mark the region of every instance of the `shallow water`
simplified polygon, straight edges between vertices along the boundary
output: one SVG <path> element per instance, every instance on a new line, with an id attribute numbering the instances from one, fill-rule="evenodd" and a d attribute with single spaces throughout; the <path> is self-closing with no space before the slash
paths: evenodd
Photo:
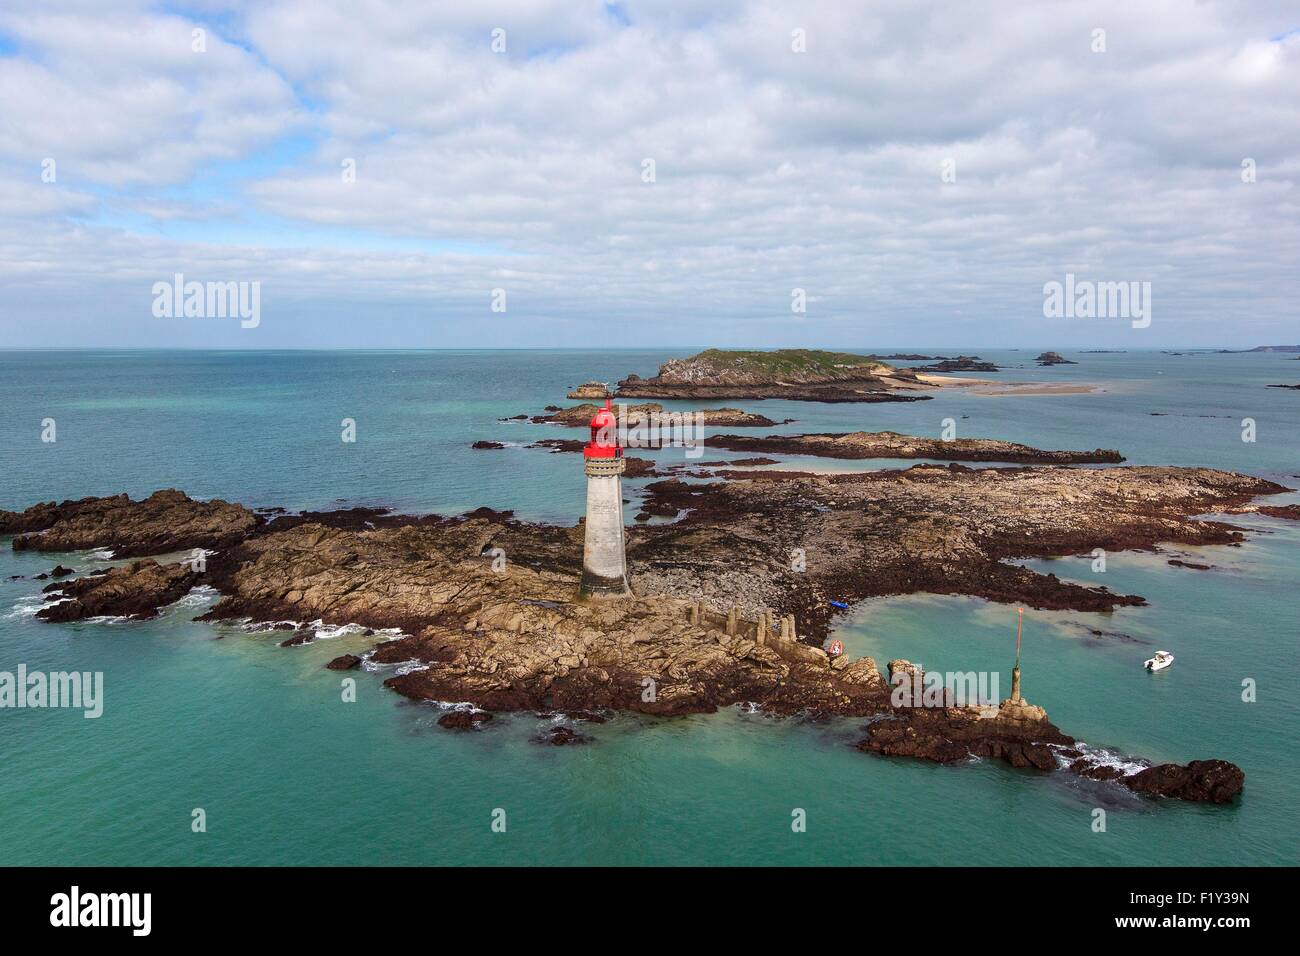
<path id="1" fill-rule="evenodd" d="M 857 753 L 862 721 L 799 722 L 740 712 L 667 720 L 630 716 L 580 727 L 595 743 L 556 749 L 531 742 L 550 722 L 532 714 L 502 715 L 475 734 L 453 734 L 436 727 L 437 708 L 403 701 L 381 687 L 382 673 L 329 673 L 323 662 L 370 641 L 346 635 L 282 650 L 275 636 L 192 622 L 205 599 L 197 594 L 154 621 L 44 625 L 31 616 L 44 583 L 30 578 L 60 562 L 82 570 L 103 566 L 102 556 L 14 553 L 0 540 L 0 669 L 103 671 L 105 713 L 93 721 L 72 710 L 0 710 L 0 864 L 73 863 L 440 863 L 1297 864 L 1297 640 L 1300 525 L 1264 518 L 1229 519 L 1257 531 L 1244 546 L 1110 555 L 1104 576 L 1076 557 L 1032 566 L 1149 599 L 1149 606 L 1104 614 L 1027 612 L 1023 659 L 1025 695 L 1087 744 L 1164 761 L 1222 756 L 1246 769 L 1247 793 L 1230 808 L 1147 802 L 1117 787 L 978 761 L 948 768 Z M 449 514 L 486 504 L 538 520 L 575 521 L 584 500 L 580 458 L 518 447 L 474 452 L 471 441 L 579 437 L 576 430 L 496 420 L 564 401 L 567 385 L 653 372 L 668 353 L 501 352 L 339 353 L 0 352 L 0 507 L 21 508 L 41 500 L 178 486 L 193 495 L 302 509 L 362 503 Z M 980 379 L 1096 382 L 1102 395 L 983 397 L 953 391 L 929 402 L 857 406 L 727 402 L 798 422 L 769 432 L 882 429 L 937 436 L 949 416 L 962 436 L 1003 438 L 1053 448 L 1118 447 L 1132 462 L 1214 465 L 1300 485 L 1300 394 L 1263 385 L 1300 382 L 1300 363 L 1281 355 L 1075 354 L 1081 365 L 1037 369 L 1029 352 L 981 353 L 1009 369 Z M 1004 695 L 1014 648 L 1014 609 L 973 599 L 917 595 L 865 602 L 846 615 L 837 633 L 851 652 L 912 659 L 939 671 L 1000 668 Z M 1175 651 L 1177 664 L 1153 676 L 1139 666 L 1157 647 Z M 1165 562 L 1183 551 L 1215 570 L 1174 569 Z M 357 443 L 340 442 L 341 419 L 356 419 Z M 41 421 L 56 419 L 57 442 L 40 442 Z M 344 676 L 357 679 L 356 703 L 340 699 Z M 1257 681 L 1258 701 L 1241 702 L 1242 679 Z M 193 809 L 206 811 L 207 833 L 190 832 Z M 807 811 L 807 833 L 791 832 L 793 809 Z M 1245 417 L 1256 419 L 1257 442 L 1240 440 Z M 1095 807 L 1107 810 L 1107 832 L 1092 832 Z M 490 829 L 495 808 L 506 811 L 506 833 Z M 705 449 L 704 460 L 742 456 Z"/>

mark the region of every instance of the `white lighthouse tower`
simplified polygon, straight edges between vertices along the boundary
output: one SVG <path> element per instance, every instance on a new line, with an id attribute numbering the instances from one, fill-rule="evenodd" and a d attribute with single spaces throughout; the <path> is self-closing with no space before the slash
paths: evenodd
<path id="1" fill-rule="evenodd" d="M 630 593 L 627 577 L 621 483 L 625 465 L 617 439 L 617 424 L 611 401 L 607 396 L 604 408 L 598 411 L 591 423 L 591 440 L 584 448 L 584 461 L 587 480 L 587 498 L 583 568 L 580 587 L 580 596 L 602 598 L 623 596 Z"/>

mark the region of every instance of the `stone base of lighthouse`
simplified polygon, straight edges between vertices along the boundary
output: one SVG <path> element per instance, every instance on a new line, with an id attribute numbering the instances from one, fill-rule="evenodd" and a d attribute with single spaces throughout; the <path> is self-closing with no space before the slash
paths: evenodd
<path id="1" fill-rule="evenodd" d="M 622 458 L 586 458 L 585 463 L 588 478 L 583 569 L 580 587 L 580 596 L 598 598 L 620 597 L 630 594 L 627 577 L 621 480 L 625 465 Z"/>

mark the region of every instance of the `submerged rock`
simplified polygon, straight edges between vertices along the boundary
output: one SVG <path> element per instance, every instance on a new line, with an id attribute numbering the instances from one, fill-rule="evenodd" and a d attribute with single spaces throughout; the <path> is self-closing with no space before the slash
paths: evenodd
<path id="1" fill-rule="evenodd" d="M 559 746 L 588 744 L 594 741 L 592 737 L 577 732 L 564 726 L 557 726 L 537 738 L 535 742 Z"/>
<path id="2" fill-rule="evenodd" d="M 1175 558 L 1167 561 L 1170 566 L 1178 567 L 1195 570 L 1212 570 L 1214 566 L 1200 563 L 1190 562 Z"/>
<path id="3" fill-rule="evenodd" d="M 493 715 L 485 711 L 478 710 L 454 709 L 441 716 L 437 722 L 439 726 L 449 729 L 465 730 L 474 729 L 477 725 L 493 720 Z"/>

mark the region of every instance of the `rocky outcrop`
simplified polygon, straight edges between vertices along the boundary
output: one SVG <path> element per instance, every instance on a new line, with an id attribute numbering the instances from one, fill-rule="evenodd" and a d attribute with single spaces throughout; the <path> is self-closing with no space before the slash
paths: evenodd
<path id="1" fill-rule="evenodd" d="M 589 427 L 595 414 L 604 406 L 589 403 L 585 403 L 567 408 L 549 407 L 546 414 L 536 415 L 531 418 L 532 422 L 538 424 L 554 424 L 572 427 Z M 664 412 L 663 406 L 656 403 L 641 403 L 643 404 L 616 406 L 616 412 L 620 411 L 626 416 L 647 416 Z"/>
<path id="2" fill-rule="evenodd" d="M 1007 462 L 1041 464 L 1117 463 L 1125 461 L 1118 451 L 1106 449 L 1087 451 L 1047 451 L 1012 442 L 989 439 L 956 439 L 946 440 L 917 437 L 887 431 L 881 432 L 825 433 L 787 436 L 777 435 L 758 437 L 725 434 L 709 437 L 708 445 L 733 451 L 811 455 L 838 459 L 919 458 L 956 461 Z"/>
<path id="3" fill-rule="evenodd" d="M 945 359 L 934 364 L 926 366 L 913 367 L 912 371 L 916 372 L 939 373 L 964 372 L 995 372 L 1001 370 L 993 363 L 980 360 L 978 356 L 960 356 L 954 359 Z"/>
<path id="4" fill-rule="evenodd" d="M 1053 351 L 1048 351 L 1038 355 L 1035 360 L 1040 366 L 1048 366 L 1064 364 L 1078 364 L 1076 362 L 1066 359 L 1058 353 Z"/>
<path id="5" fill-rule="evenodd" d="M 888 756 L 905 756 L 947 764 L 979 757 L 999 759 L 1015 767 L 1051 772 L 1061 767 L 1061 757 L 1078 757 L 1068 764 L 1069 771 L 1093 780 L 1117 782 L 1138 793 L 1196 802 L 1229 803 L 1243 790 L 1244 774 L 1238 766 L 1223 760 L 1194 761 L 1186 765 L 1165 764 L 1130 773 L 1112 763 L 1099 763 L 1083 757 L 1080 751 L 1072 749 L 1076 742 L 1049 721 L 1045 710 L 1025 701 L 1007 699 L 996 710 L 971 707 L 897 708 L 867 725 L 868 736 L 857 745 L 860 750 Z M 891 671 L 916 669 L 906 661 L 891 662 Z"/>
<path id="6" fill-rule="evenodd" d="M 477 450 L 500 450 L 506 447 L 503 443 L 497 441 L 485 440 L 480 440 L 472 443 L 471 448 Z"/>
<path id="7" fill-rule="evenodd" d="M 357 667 L 362 663 L 362 658 L 358 656 L 350 654 L 345 654 L 331 660 L 326 664 L 326 668 L 333 670 L 349 670 Z"/>
<path id="8" fill-rule="evenodd" d="M 624 456 L 625 466 L 624 479 L 632 479 L 650 477 L 659 475 L 654 461 L 633 456 Z"/>
<path id="9" fill-rule="evenodd" d="M 570 400 L 598 400 L 602 402 L 609 393 L 607 386 L 602 382 L 590 381 L 574 388 L 565 396 Z"/>
<path id="10" fill-rule="evenodd" d="M 1244 784 L 1244 773 L 1238 766 L 1222 760 L 1198 760 L 1185 765 L 1166 764 L 1150 767 L 1123 779 L 1123 783 L 1134 791 L 1152 796 L 1161 796 L 1198 802 L 1229 803 L 1242 791 Z"/>
<path id="11" fill-rule="evenodd" d="M 920 381 L 913 370 L 893 367 L 870 356 L 816 350 L 736 351 L 710 349 L 686 359 L 674 359 L 660 366 L 659 374 L 646 380 L 632 374 L 618 384 L 617 396 L 629 398 L 674 398 L 699 400 L 783 398 L 789 400 L 823 402 L 874 402 L 922 400 L 931 397 L 923 394 L 900 394 L 900 390 L 919 393 L 934 388 Z"/>
<path id="12" fill-rule="evenodd" d="M 1016 767 L 1031 767 L 1046 771 L 1058 769 L 1053 745 L 1071 745 L 1075 741 L 1049 722 L 1041 708 L 1005 700 L 994 716 L 984 717 L 979 709 L 966 707 L 931 708 L 917 707 L 896 709 L 886 718 L 868 724 L 868 736 L 857 745 L 859 749 L 888 756 L 909 756 L 941 763 L 949 763 L 979 757 L 998 758 Z"/>
<path id="13" fill-rule="evenodd" d="M 174 602 L 187 594 L 200 576 L 186 564 L 161 564 L 146 558 L 121 567 L 110 568 L 105 574 L 87 576 L 47 586 L 44 590 L 50 597 L 62 600 L 37 612 L 37 618 L 54 622 L 78 620 L 101 616 L 120 616 L 143 618 L 155 616 L 160 608 Z"/>
<path id="14" fill-rule="evenodd" d="M 777 424 L 788 424 L 793 419 L 787 419 L 778 423 L 760 414 L 748 412 L 735 408 L 723 408 L 715 409 L 704 409 L 691 413 L 703 415 L 703 422 L 706 426 L 719 427 L 770 427 Z"/>
<path id="15" fill-rule="evenodd" d="M 13 550 L 68 551 L 110 547 L 116 557 L 132 557 L 198 548 L 221 549 L 242 540 L 262 522 L 262 518 L 240 505 L 218 500 L 199 502 L 174 489 L 157 491 L 142 501 L 133 501 L 126 495 L 36 505 L 21 512 L 0 511 L 0 534 L 15 534 L 12 543 Z"/>
<path id="16" fill-rule="evenodd" d="M 1300 520 L 1300 505 L 1294 504 L 1281 506 L 1262 506 L 1256 509 L 1259 514 L 1265 515 L 1271 517 L 1294 520 Z"/>

